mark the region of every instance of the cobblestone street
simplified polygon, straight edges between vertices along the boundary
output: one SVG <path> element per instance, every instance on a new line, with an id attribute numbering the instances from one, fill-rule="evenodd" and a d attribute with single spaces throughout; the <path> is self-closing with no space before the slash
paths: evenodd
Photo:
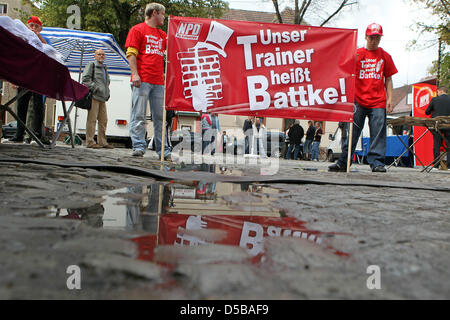
<path id="1" fill-rule="evenodd" d="M 210 164 L 191 164 L 176 160 L 161 165 L 153 151 L 148 151 L 143 158 L 131 157 L 131 149 L 93 150 L 78 146 L 74 149 L 62 144 L 51 150 L 20 144 L 0 144 L 0 299 L 450 299 L 450 171 L 435 170 L 423 174 L 419 169 L 392 167 L 385 173 L 372 173 L 367 165 L 353 165 L 350 174 L 326 172 L 329 162 L 274 160 L 269 169 L 260 164 L 245 164 L 243 159 L 223 162 L 221 154 L 207 160 Z M 68 289 L 68 266 L 77 266 L 81 269 L 80 290 Z M 368 266 L 380 267 L 381 289 L 368 290 Z"/>

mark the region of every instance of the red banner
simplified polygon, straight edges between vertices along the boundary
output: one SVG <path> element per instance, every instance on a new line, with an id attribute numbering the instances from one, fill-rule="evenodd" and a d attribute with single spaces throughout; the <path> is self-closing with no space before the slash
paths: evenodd
<path id="1" fill-rule="evenodd" d="M 308 119 L 324 121 L 344 121 L 349 122 L 353 120 L 357 31 L 352 29 L 342 29 L 280 24 L 180 17 L 170 16 L 169 21 L 169 34 L 166 82 L 166 108 L 171 110 L 211 112 L 238 115 L 250 115 L 264 117 Z"/>
<path id="2" fill-rule="evenodd" d="M 436 94 L 436 86 L 434 85 L 420 83 L 420 84 L 413 84 L 413 117 L 431 118 L 431 115 L 426 115 L 425 112 L 431 100 Z M 434 160 L 433 149 L 434 142 L 433 139 L 433 135 L 428 131 L 414 146 L 416 156 L 415 159 L 415 166 L 421 165 L 426 166 Z M 418 140 L 427 129 L 426 127 L 413 126 L 414 143 Z M 417 158 L 421 159 L 419 162 Z"/>

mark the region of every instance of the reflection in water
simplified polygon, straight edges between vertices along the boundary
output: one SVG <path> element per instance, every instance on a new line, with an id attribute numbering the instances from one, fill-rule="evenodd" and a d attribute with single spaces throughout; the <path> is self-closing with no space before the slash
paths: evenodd
<path id="1" fill-rule="evenodd" d="M 348 255 L 335 249 L 325 240 L 334 234 L 307 229 L 306 223 L 292 217 L 281 216 L 280 210 L 271 205 L 281 191 L 259 184 L 249 184 L 217 183 L 194 181 L 190 183 L 179 184 L 173 183 L 157 183 L 146 186 L 135 186 L 117 190 L 104 197 L 104 201 L 89 208 L 67 210 L 68 214 L 64 218 L 82 219 L 91 226 L 112 229 L 133 230 L 145 235 L 134 238 L 139 248 L 139 259 L 154 261 L 155 247 L 160 248 L 160 256 L 166 256 L 168 246 L 182 248 L 210 245 L 219 246 L 220 250 L 227 246 L 241 247 L 254 262 L 262 261 L 264 254 L 264 242 L 266 238 L 279 237 L 302 239 L 326 249 L 340 256 Z M 209 167 L 202 169 L 215 170 Z"/>

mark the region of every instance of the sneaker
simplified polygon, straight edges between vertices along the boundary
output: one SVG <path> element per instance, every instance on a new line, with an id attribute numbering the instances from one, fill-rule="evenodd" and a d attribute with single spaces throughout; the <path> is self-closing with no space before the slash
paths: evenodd
<path id="1" fill-rule="evenodd" d="M 138 150 L 134 150 L 132 154 L 132 156 L 137 157 L 143 157 L 144 153 L 142 150 L 136 149 Z"/>
<path id="2" fill-rule="evenodd" d="M 108 144 L 105 145 L 101 147 L 109 149 L 114 149 L 114 147 L 112 145 Z"/>
<path id="3" fill-rule="evenodd" d="M 169 154 L 165 156 L 164 159 L 166 161 L 171 162 L 172 161 L 172 157 L 171 154 Z"/>
<path id="4" fill-rule="evenodd" d="M 92 145 L 87 145 L 86 148 L 88 148 L 99 149 L 103 147 L 97 144 L 90 144 Z"/>
<path id="5" fill-rule="evenodd" d="M 372 172 L 378 172 L 385 173 L 387 171 L 385 167 L 383 166 L 377 166 L 373 168 L 372 167 Z"/>
<path id="6" fill-rule="evenodd" d="M 32 140 L 31 138 L 25 138 L 24 141 L 25 144 L 30 144 Z"/>
<path id="7" fill-rule="evenodd" d="M 27 139 L 25 139 L 25 143 L 28 143 L 33 146 L 35 146 L 39 145 L 37 141 L 33 140 L 32 140 L 29 142 L 27 142 Z M 43 145 L 49 145 L 51 144 L 49 140 L 47 139 L 42 139 L 41 142 Z"/>
<path id="8" fill-rule="evenodd" d="M 342 166 L 338 163 L 334 163 L 336 164 L 333 164 L 328 167 L 328 171 L 333 172 L 346 172 L 346 167 L 344 166 Z"/>

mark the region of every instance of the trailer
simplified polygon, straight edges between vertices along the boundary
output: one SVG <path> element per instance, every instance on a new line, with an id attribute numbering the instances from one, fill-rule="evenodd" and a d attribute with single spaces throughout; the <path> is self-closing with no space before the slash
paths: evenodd
<path id="1" fill-rule="evenodd" d="M 110 77 L 111 81 L 110 86 L 111 97 L 106 103 L 108 121 L 106 131 L 106 135 L 109 142 L 123 143 L 127 147 L 131 147 L 131 140 L 129 130 L 129 125 L 131 109 L 131 95 L 130 78 L 129 76 L 117 75 L 112 74 Z M 77 107 L 71 114 L 70 118 L 72 127 L 74 133 L 84 140 L 86 135 L 86 124 L 88 111 Z M 57 104 L 55 112 L 55 128 L 59 129 L 60 124 L 63 118 L 63 112 L 61 104 Z M 78 79 L 78 74 L 76 73 L 71 73 L 72 79 Z M 63 131 L 68 132 L 68 128 L 67 124 Z"/>

